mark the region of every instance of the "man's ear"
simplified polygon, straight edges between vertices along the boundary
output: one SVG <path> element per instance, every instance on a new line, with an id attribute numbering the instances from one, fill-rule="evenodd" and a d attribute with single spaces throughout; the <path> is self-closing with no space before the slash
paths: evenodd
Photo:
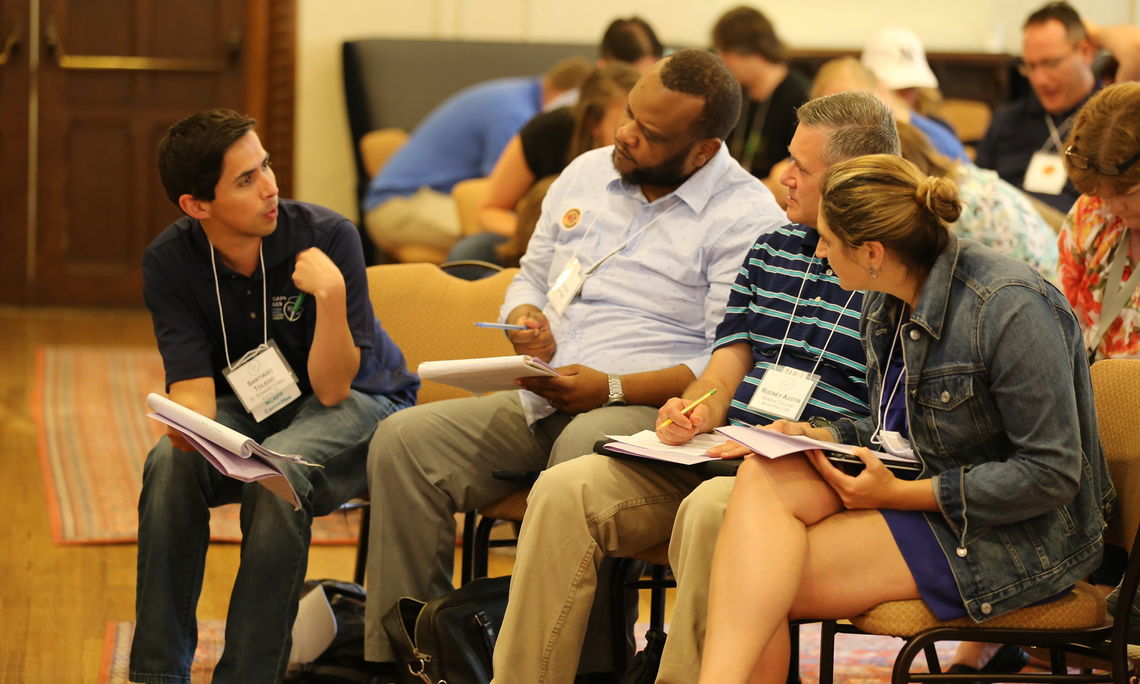
<path id="1" fill-rule="evenodd" d="M 695 148 L 696 154 L 694 161 L 697 168 L 701 168 L 716 155 L 720 148 L 721 144 L 721 140 L 716 138 L 706 138 L 698 143 Z"/>
<path id="2" fill-rule="evenodd" d="M 199 220 L 209 218 L 209 208 L 210 202 L 196 198 L 189 194 L 182 194 L 179 198 L 178 202 L 179 206 L 186 215 Z"/>
<path id="3" fill-rule="evenodd" d="M 1096 56 L 1096 50 L 1092 45 L 1090 40 L 1086 39 L 1083 39 L 1077 43 L 1077 50 L 1081 55 L 1082 60 L 1086 65 L 1091 66 Z"/>

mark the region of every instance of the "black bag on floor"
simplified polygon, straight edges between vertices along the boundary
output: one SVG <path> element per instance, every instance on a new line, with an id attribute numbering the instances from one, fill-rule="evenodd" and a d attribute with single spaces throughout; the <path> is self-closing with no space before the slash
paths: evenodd
<path id="1" fill-rule="evenodd" d="M 489 684 L 492 674 L 492 654 L 506 607 L 510 580 L 510 576 L 494 578 L 480 578 L 426 603 L 407 597 L 401 598 L 383 618 L 382 623 L 394 650 L 401 684 Z"/>
<path id="2" fill-rule="evenodd" d="M 322 654 L 313 662 L 293 667 L 284 680 L 289 684 L 369 684 L 377 679 L 376 664 L 365 661 L 363 653 L 364 631 L 365 589 L 358 584 L 325 579 L 305 581 L 302 596 L 319 586 L 323 588 L 331 606 L 336 623 L 336 634 L 332 642 Z"/>

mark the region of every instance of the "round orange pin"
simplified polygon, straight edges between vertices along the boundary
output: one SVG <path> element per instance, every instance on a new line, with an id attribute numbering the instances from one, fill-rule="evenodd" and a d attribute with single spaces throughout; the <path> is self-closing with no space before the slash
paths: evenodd
<path id="1" fill-rule="evenodd" d="M 579 224 L 581 217 L 581 211 L 576 208 L 571 208 L 564 213 L 561 220 L 561 224 L 563 228 L 569 230 L 574 228 Z"/>

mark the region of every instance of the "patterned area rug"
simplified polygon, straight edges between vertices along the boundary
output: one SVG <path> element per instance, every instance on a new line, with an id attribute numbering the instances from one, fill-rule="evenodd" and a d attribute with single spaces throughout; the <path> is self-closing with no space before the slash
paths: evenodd
<path id="1" fill-rule="evenodd" d="M 889 681 L 894 659 L 903 642 L 891 637 L 840 634 L 836 638 L 836 657 L 834 681 L 846 684 L 878 684 Z M 133 622 L 108 623 L 105 640 L 104 653 L 99 684 L 126 684 L 130 642 L 133 631 Z M 199 642 L 192 673 L 192 684 L 209 682 L 213 666 L 221 655 L 224 632 L 224 620 L 205 620 L 199 622 Z M 801 626 L 801 646 L 800 669 L 802 684 L 814 684 L 818 683 L 819 624 Z M 957 644 L 948 642 L 937 648 L 943 668 L 949 663 Z M 639 648 L 644 646 L 645 623 L 639 623 L 636 630 Z M 925 670 L 924 660 L 920 657 L 916 662 L 916 669 Z"/>
<path id="2" fill-rule="evenodd" d="M 145 394 L 164 391 L 161 358 L 153 348 L 127 347 L 49 346 L 37 350 L 35 381 L 31 397 L 31 412 L 38 426 L 40 456 L 55 542 L 66 544 L 136 542 L 137 508 L 142 468 L 148 450 L 163 433 L 161 424 L 146 417 Z M 316 519 L 313 529 L 313 543 L 355 544 L 360 512 L 355 511 L 347 516 L 339 513 Z M 237 504 L 213 509 L 211 523 L 212 538 L 219 541 L 240 541 Z"/>
<path id="3" fill-rule="evenodd" d="M 107 625 L 105 635 L 102 661 L 98 684 L 128 684 L 129 654 L 134 628 L 134 622 L 112 622 Z M 191 684 L 206 684 L 210 682 L 214 667 L 221 655 L 224 641 L 225 620 L 203 620 L 198 623 L 199 640 L 191 673 Z"/>

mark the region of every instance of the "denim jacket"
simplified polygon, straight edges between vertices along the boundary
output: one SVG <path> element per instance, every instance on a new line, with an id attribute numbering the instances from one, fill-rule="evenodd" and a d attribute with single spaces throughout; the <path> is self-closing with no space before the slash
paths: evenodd
<path id="1" fill-rule="evenodd" d="M 1064 296 L 1029 267 L 967 240 L 953 240 L 934 263 L 909 321 L 900 328 L 906 372 L 905 396 L 912 445 L 933 485 L 939 512 L 925 514 L 947 558 L 969 615 L 978 622 L 1055 595 L 1094 570 L 1101 560 L 1104 525 L 1115 503 L 1115 494 L 1099 442 L 1092 389 L 1079 325 Z M 865 296 L 861 326 L 872 406 L 880 404 L 883 366 L 894 339 L 901 301 L 891 295 L 873 292 Z M 876 421 L 868 419 L 838 421 L 833 428 L 841 442 L 869 446 Z"/>

